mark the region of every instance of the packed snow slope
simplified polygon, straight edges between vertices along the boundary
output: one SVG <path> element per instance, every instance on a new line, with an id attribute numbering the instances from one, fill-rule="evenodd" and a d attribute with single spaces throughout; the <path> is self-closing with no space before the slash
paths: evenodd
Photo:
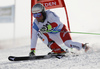
<path id="1" fill-rule="evenodd" d="M 68 56 L 70 57 L 64 57 L 61 59 L 53 58 L 41 60 L 35 60 L 27 61 L 23 61 L 13 62 L 8 60 L 8 56 L 24 56 L 29 54 L 30 50 L 30 45 L 28 46 L 15 47 L 7 49 L 1 49 L 0 52 L 0 69 L 100 69 L 100 44 L 99 42 L 100 36 L 90 35 L 78 35 L 78 33 L 76 37 L 76 35 L 72 36 L 73 37 L 73 41 L 79 41 L 77 42 L 87 43 L 85 42 L 89 43 L 88 45 L 93 48 L 93 52 L 91 48 L 90 50 L 87 54 L 86 52 L 85 54 L 83 50 L 79 51 L 75 50 L 76 49 L 70 50 L 70 49 L 68 50 L 73 51 L 77 53 L 78 54 L 80 55 L 76 57 Z M 36 55 L 39 55 L 46 54 L 51 51 L 48 47 L 39 40 L 38 41 L 37 46 Z M 61 45 L 62 48 L 66 48 L 64 44 Z"/>

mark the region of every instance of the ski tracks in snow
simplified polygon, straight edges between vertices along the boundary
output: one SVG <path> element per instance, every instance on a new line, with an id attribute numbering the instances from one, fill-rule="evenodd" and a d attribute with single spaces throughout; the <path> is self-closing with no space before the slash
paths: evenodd
<path id="1" fill-rule="evenodd" d="M 34 69 L 32 68 L 37 69 L 99 69 L 100 67 L 100 51 L 94 51 L 93 53 L 81 54 L 79 56 L 75 57 L 70 56 L 68 57 L 64 57 L 61 59 L 53 58 L 41 60 L 24 61 L 12 62 L 8 60 L 7 59 L 7 54 L 11 53 L 11 50 L 7 51 L 9 50 L 3 50 L 5 51 L 2 50 L 0 54 L 1 58 L 0 59 L 0 69 Z M 1 56 L 2 55 L 4 56 Z"/>

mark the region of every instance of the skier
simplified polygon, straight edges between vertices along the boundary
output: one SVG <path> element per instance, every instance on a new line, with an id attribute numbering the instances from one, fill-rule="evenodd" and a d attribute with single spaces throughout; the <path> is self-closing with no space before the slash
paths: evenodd
<path id="1" fill-rule="evenodd" d="M 31 52 L 29 54 L 30 56 L 34 56 L 35 54 L 35 52 L 37 40 L 38 37 L 53 51 L 49 53 L 56 54 L 60 54 L 65 53 L 67 52 L 63 50 L 58 44 L 60 44 L 64 43 L 67 47 L 71 48 L 75 48 L 79 50 L 83 49 L 82 48 L 86 51 L 85 52 L 90 48 L 85 44 L 77 42 L 73 42 L 71 37 L 70 34 L 69 32 L 68 34 L 68 31 L 66 27 L 62 22 L 61 24 L 59 17 L 53 12 L 49 10 L 46 11 L 44 6 L 42 5 L 44 4 L 39 3 L 35 4 L 32 8 L 32 12 L 33 16 L 35 19 L 33 23 L 32 32 L 31 47 Z"/>

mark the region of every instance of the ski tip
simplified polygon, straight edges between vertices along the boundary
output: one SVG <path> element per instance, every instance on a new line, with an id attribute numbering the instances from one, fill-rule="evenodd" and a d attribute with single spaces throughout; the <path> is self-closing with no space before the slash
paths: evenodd
<path id="1" fill-rule="evenodd" d="M 14 56 L 10 56 L 9 55 L 8 60 L 13 61 L 15 60 L 15 57 Z"/>

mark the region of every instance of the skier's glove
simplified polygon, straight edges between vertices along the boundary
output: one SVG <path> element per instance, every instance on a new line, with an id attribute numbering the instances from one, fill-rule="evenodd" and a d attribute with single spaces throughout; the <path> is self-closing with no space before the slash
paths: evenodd
<path id="1" fill-rule="evenodd" d="M 45 24 L 47 25 L 43 25 L 43 27 L 39 30 L 43 33 L 44 33 L 48 32 L 52 30 L 52 26 L 49 24 Z"/>
<path id="2" fill-rule="evenodd" d="M 35 50 L 31 50 L 31 52 L 29 54 L 30 57 L 34 57 L 35 55 Z"/>

